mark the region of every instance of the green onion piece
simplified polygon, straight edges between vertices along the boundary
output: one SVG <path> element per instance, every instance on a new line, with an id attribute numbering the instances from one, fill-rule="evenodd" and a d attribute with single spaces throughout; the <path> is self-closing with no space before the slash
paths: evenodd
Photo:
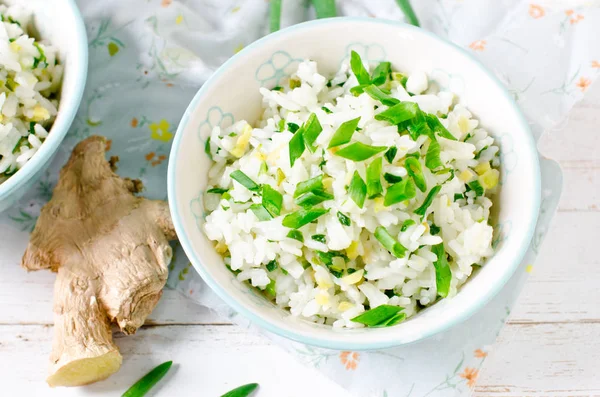
<path id="1" fill-rule="evenodd" d="M 431 204 L 436 195 L 438 194 L 441 189 L 441 185 L 436 185 L 438 186 L 435 186 L 430 190 L 421 206 L 415 210 L 415 214 L 421 215 L 423 217 L 425 214 L 428 208 Z"/>
<path id="2" fill-rule="evenodd" d="M 297 79 L 290 79 L 289 82 L 289 87 L 290 89 L 294 89 L 300 87 L 301 87 L 301 81 Z"/>
<path id="3" fill-rule="evenodd" d="M 223 395 L 220 397 L 246 397 L 250 395 L 251 393 L 257 389 L 259 385 L 256 383 L 250 383 L 252 384 L 247 384 L 234 389 Z"/>
<path id="4" fill-rule="evenodd" d="M 278 122 L 278 128 L 277 132 L 283 132 L 285 128 L 285 121 L 286 120 L 282 119 Z"/>
<path id="5" fill-rule="evenodd" d="M 431 247 L 432 252 L 438 257 L 434 262 L 434 266 L 436 273 L 436 283 L 437 291 L 438 295 L 443 298 L 447 297 L 449 292 L 452 275 L 451 270 L 448 263 L 446 254 L 443 243 L 441 243 Z"/>
<path id="6" fill-rule="evenodd" d="M 303 194 L 309 192 L 323 189 L 323 174 L 298 183 L 296 187 L 294 194 L 294 198 L 298 197 Z"/>
<path id="7" fill-rule="evenodd" d="M 485 191 L 485 190 L 478 180 L 473 180 L 467 184 L 468 187 L 475 192 L 477 198 L 478 197 L 484 195 Z"/>
<path id="8" fill-rule="evenodd" d="M 283 200 L 282 194 L 267 184 L 264 184 L 262 190 L 262 206 L 274 217 L 279 216 L 281 211 Z"/>
<path id="9" fill-rule="evenodd" d="M 314 240 L 325 244 L 326 242 L 326 236 L 323 234 L 314 234 L 316 235 L 312 235 L 311 238 L 312 239 Z"/>
<path id="10" fill-rule="evenodd" d="M 281 6 L 282 0 L 270 0 L 270 14 L 269 18 L 270 20 L 270 32 L 274 32 L 280 30 L 281 12 Z"/>
<path id="11" fill-rule="evenodd" d="M 304 143 L 305 141 L 306 145 L 311 152 L 314 153 L 315 149 L 314 143 L 322 131 L 322 127 L 316 115 L 317 114 L 312 113 L 303 127 Z"/>
<path id="12" fill-rule="evenodd" d="M 269 284 L 265 287 L 265 292 L 269 297 L 274 298 L 276 297 L 276 291 L 275 287 L 276 283 L 275 280 L 270 280 Z"/>
<path id="13" fill-rule="evenodd" d="M 433 170 L 439 167 L 443 166 L 440 156 L 440 145 L 437 141 L 433 140 L 430 144 L 427 151 L 426 156 L 426 167 Z"/>
<path id="14" fill-rule="evenodd" d="M 363 208 L 366 197 L 367 191 L 367 187 L 365 183 L 358 172 L 359 171 L 355 171 L 352 179 L 348 188 L 348 192 L 350 197 L 356 204 L 359 208 Z"/>
<path id="15" fill-rule="evenodd" d="M 268 171 L 268 166 L 266 161 L 263 161 L 261 164 L 259 171 L 259 175 L 262 175 L 267 173 Z"/>
<path id="16" fill-rule="evenodd" d="M 417 187 L 423 192 L 425 192 L 427 188 L 426 181 L 423 174 L 420 162 L 416 158 L 412 157 L 407 157 L 405 161 L 405 166 L 409 175 L 413 178 Z"/>
<path id="17" fill-rule="evenodd" d="M 210 159 L 213 160 L 210 143 L 211 139 L 212 138 L 208 137 L 205 143 L 205 149 L 204 147 L 205 152 Z"/>
<path id="18" fill-rule="evenodd" d="M 303 233 L 298 230 L 292 229 L 294 230 L 290 230 L 287 235 L 288 238 L 294 239 L 303 243 L 304 241 Z"/>
<path id="19" fill-rule="evenodd" d="M 447 139 L 456 141 L 457 140 L 443 125 L 439 120 L 438 117 L 432 114 L 428 114 L 426 117 L 427 123 L 430 128 L 441 136 Z"/>
<path id="20" fill-rule="evenodd" d="M 453 199 L 453 201 L 456 201 L 461 199 L 465 199 L 465 198 L 464 194 L 460 193 L 455 193 Z"/>
<path id="21" fill-rule="evenodd" d="M 315 220 L 321 216 L 329 212 L 329 209 L 324 209 L 321 208 L 317 209 L 313 209 L 309 210 L 303 209 L 297 211 L 289 214 L 285 216 L 282 222 L 283 226 L 294 229 L 297 229 Z"/>
<path id="22" fill-rule="evenodd" d="M 364 144 L 361 142 L 355 142 L 335 152 L 335 155 L 354 161 L 358 162 L 363 161 L 388 149 L 384 146 L 372 146 Z"/>
<path id="23" fill-rule="evenodd" d="M 308 192 L 302 195 L 295 199 L 296 204 L 305 208 L 310 208 L 315 206 L 325 201 L 330 200 L 334 198 L 334 196 L 324 191 L 320 190 L 316 190 L 314 191 Z"/>
<path id="24" fill-rule="evenodd" d="M 321 111 L 322 109 L 325 113 L 329 114 L 333 113 L 330 109 L 324 106 L 322 108 L 321 106 Z"/>
<path id="25" fill-rule="evenodd" d="M 382 165 L 383 161 L 382 157 L 378 157 L 368 165 L 366 172 L 367 196 L 370 200 L 371 199 L 378 196 L 383 192 L 383 188 L 380 180 L 381 180 Z"/>
<path id="26" fill-rule="evenodd" d="M 400 312 L 403 308 L 397 306 L 387 305 L 381 305 L 369 310 L 351 319 L 351 321 L 363 324 L 369 327 L 377 327 L 386 326 L 386 324 Z"/>
<path id="27" fill-rule="evenodd" d="M 370 78 L 369 74 L 365 68 L 363 64 L 359 54 L 354 51 L 351 51 L 351 58 L 350 62 L 351 68 L 353 72 L 356 77 L 359 84 L 362 85 L 366 85 L 370 83 Z"/>
<path id="28" fill-rule="evenodd" d="M 293 123 L 289 122 L 291 123 L 287 123 L 288 129 L 290 132 L 294 133 L 301 127 L 297 124 Z"/>
<path id="29" fill-rule="evenodd" d="M 409 23 L 415 26 L 420 26 L 418 20 L 409 0 L 396 0 L 397 3 L 406 17 L 408 22 Z"/>
<path id="30" fill-rule="evenodd" d="M 349 143 L 357 127 L 360 120 L 360 117 L 353 119 L 347 121 L 341 124 L 332 137 L 330 142 L 327 149 Z"/>
<path id="31" fill-rule="evenodd" d="M 393 185 L 388 188 L 384 200 L 384 205 L 388 206 L 404 201 L 412 199 L 416 196 L 416 190 L 415 185 L 412 179 L 408 178 Z"/>
<path id="32" fill-rule="evenodd" d="M 277 269 L 278 265 L 276 260 L 274 259 L 266 264 L 266 267 L 267 271 L 272 272 Z"/>
<path id="33" fill-rule="evenodd" d="M 438 235 L 441 230 L 442 229 L 438 226 L 434 224 L 431 224 L 430 227 L 430 234 L 433 235 Z"/>
<path id="34" fill-rule="evenodd" d="M 206 191 L 207 193 L 222 194 L 228 191 L 228 189 L 220 188 L 211 188 Z"/>
<path id="35" fill-rule="evenodd" d="M 350 93 L 354 95 L 354 96 L 358 96 L 364 92 L 364 87 L 365 89 L 366 85 L 360 85 L 350 88 Z"/>
<path id="36" fill-rule="evenodd" d="M 313 6 L 314 6 L 316 15 L 318 19 L 336 17 L 337 13 L 335 2 L 335 0 L 312 0 Z"/>
<path id="37" fill-rule="evenodd" d="M 416 122 L 407 126 L 407 129 L 412 140 L 417 140 L 418 136 L 424 135 L 428 136 L 434 140 L 435 140 L 435 135 L 425 121 L 419 121 L 421 122 Z"/>
<path id="38" fill-rule="evenodd" d="M 269 212 L 263 205 L 259 204 L 252 204 L 249 208 L 255 215 L 259 220 L 260 221 L 267 221 L 272 219 L 273 218 L 271 214 Z"/>
<path id="39" fill-rule="evenodd" d="M 405 232 L 408 228 L 409 227 L 416 224 L 416 222 L 415 221 L 411 219 L 408 219 L 403 222 L 400 230 L 401 232 Z"/>
<path id="40" fill-rule="evenodd" d="M 384 176 L 384 180 L 390 184 L 394 184 L 402 181 L 403 179 L 402 177 L 389 173 L 385 173 Z"/>
<path id="41" fill-rule="evenodd" d="M 414 118 L 419 110 L 418 104 L 411 102 L 401 102 L 395 105 L 376 115 L 374 119 L 382 121 L 387 121 L 395 125 L 400 123 Z"/>
<path id="42" fill-rule="evenodd" d="M 343 256 L 336 252 L 329 252 L 315 251 L 316 255 L 320 260 L 328 269 L 331 274 L 338 278 L 343 277 L 344 268 L 337 266 L 333 265 L 333 258 L 337 256 Z"/>
<path id="43" fill-rule="evenodd" d="M 30 122 L 29 125 L 29 133 L 31 134 L 35 134 L 35 124 L 37 123 L 33 122 Z"/>
<path id="44" fill-rule="evenodd" d="M 381 244 L 385 248 L 394 256 L 398 258 L 403 258 L 406 252 L 406 248 L 400 243 L 382 226 L 378 226 L 375 231 L 375 237 Z"/>
<path id="45" fill-rule="evenodd" d="M 478 151 L 474 157 L 475 160 L 478 160 L 483 152 L 489 148 L 489 146 L 485 145 L 482 149 Z"/>
<path id="46" fill-rule="evenodd" d="M 401 312 L 395 315 L 387 321 L 379 326 L 383 327 L 387 327 L 395 325 L 405 320 L 406 318 L 406 314 Z"/>
<path id="47" fill-rule="evenodd" d="M 364 92 L 365 92 L 374 99 L 379 101 L 383 104 L 388 106 L 392 106 L 401 102 L 399 100 L 385 93 L 379 88 L 377 86 L 372 84 L 364 88 Z"/>
<path id="48" fill-rule="evenodd" d="M 233 179 L 249 190 L 256 192 L 260 189 L 260 186 L 257 184 L 243 172 L 240 170 L 236 170 L 231 173 L 229 177 Z"/>
<path id="49" fill-rule="evenodd" d="M 391 146 L 386 152 L 384 156 L 388 162 L 388 163 L 392 164 L 396 156 L 398 150 L 397 149 L 395 146 Z"/>
<path id="50" fill-rule="evenodd" d="M 347 216 L 341 212 L 338 211 L 337 213 L 337 217 L 341 224 L 345 226 L 351 226 L 351 219 Z"/>
<path id="51" fill-rule="evenodd" d="M 305 149 L 304 137 L 304 133 L 296 133 L 289 142 L 289 148 L 290 166 L 292 167 L 297 159 L 301 157 Z"/>
<path id="52" fill-rule="evenodd" d="M 376 86 L 382 85 L 386 83 L 387 79 L 391 72 L 391 66 L 390 62 L 381 62 L 373 71 L 371 75 L 371 83 Z"/>
<path id="53" fill-rule="evenodd" d="M 283 91 L 283 87 L 281 86 L 276 86 L 272 88 L 271 91 Z"/>
<path id="54" fill-rule="evenodd" d="M 172 361 L 167 361 L 157 366 L 144 376 L 140 379 L 125 392 L 121 397 L 142 397 L 155 385 L 163 378 L 172 366 Z"/>

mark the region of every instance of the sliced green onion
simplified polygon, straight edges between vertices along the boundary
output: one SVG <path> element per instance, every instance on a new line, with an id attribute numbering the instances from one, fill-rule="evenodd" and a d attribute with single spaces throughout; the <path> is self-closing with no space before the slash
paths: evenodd
<path id="1" fill-rule="evenodd" d="M 289 87 L 290 89 L 294 89 L 300 87 L 301 87 L 301 81 L 297 79 L 290 79 L 289 82 Z"/>
<path id="2" fill-rule="evenodd" d="M 259 385 L 256 383 L 252 383 L 250 384 L 244 385 L 232 390 L 225 394 L 220 397 L 248 397 L 251 393 L 257 389 Z"/>
<path id="3" fill-rule="evenodd" d="M 361 85 L 365 85 L 370 83 L 370 78 L 369 74 L 365 68 L 363 64 L 359 54 L 354 51 L 351 51 L 351 58 L 350 62 L 351 68 L 353 72 L 356 77 L 359 84 Z"/>
<path id="4" fill-rule="evenodd" d="M 266 286 L 264 291 L 265 291 L 267 295 L 268 295 L 272 298 L 275 298 L 276 296 L 276 290 L 275 288 L 276 284 L 275 280 L 270 280 L 269 284 Z"/>
<path id="5" fill-rule="evenodd" d="M 436 195 L 438 194 L 441 189 L 441 185 L 436 185 L 438 186 L 435 186 L 430 190 L 421 206 L 414 211 L 415 213 L 419 215 L 424 216 L 428 208 L 431 204 Z"/>
<path id="6" fill-rule="evenodd" d="M 483 152 L 489 148 L 489 146 L 485 145 L 482 149 L 478 151 L 474 157 L 475 160 L 478 160 Z"/>
<path id="7" fill-rule="evenodd" d="M 288 129 L 290 132 L 294 133 L 301 127 L 297 124 L 293 123 L 289 122 L 291 123 L 287 123 Z"/>
<path id="8" fill-rule="evenodd" d="M 276 86 L 272 88 L 271 91 L 283 91 L 283 87 L 281 86 Z"/>
<path id="9" fill-rule="evenodd" d="M 147 392 L 163 378 L 172 366 L 172 361 L 167 361 L 157 366 L 144 376 L 140 379 L 125 392 L 121 397 L 141 397 L 147 394 Z"/>
<path id="10" fill-rule="evenodd" d="M 446 254 L 443 243 L 441 243 L 431 247 L 432 252 L 438 257 L 434 262 L 434 266 L 436 273 L 436 283 L 437 291 L 438 295 L 443 298 L 447 297 L 449 292 L 452 275 L 450 267 L 448 263 Z"/>
<path id="11" fill-rule="evenodd" d="M 278 265 L 276 260 L 274 259 L 266 264 L 266 267 L 267 271 L 272 272 L 277 269 Z"/>
<path id="12" fill-rule="evenodd" d="M 328 108 L 324 106 L 322 108 L 321 106 L 321 111 L 322 109 L 325 113 L 329 114 L 333 113 L 332 110 L 331 110 Z"/>
<path id="13" fill-rule="evenodd" d="M 270 0 L 270 13 L 269 17 L 270 21 L 270 32 L 274 32 L 280 30 L 281 12 L 281 6 L 282 0 Z"/>
<path id="14" fill-rule="evenodd" d="M 379 101 L 383 104 L 388 106 L 392 106 L 401 102 L 399 100 L 385 93 L 379 88 L 377 86 L 372 84 L 364 88 L 364 92 L 365 92 L 374 99 Z"/>
<path id="15" fill-rule="evenodd" d="M 385 248 L 394 256 L 398 258 L 403 258 L 406 252 L 406 248 L 400 243 L 382 226 L 378 226 L 375 231 L 375 237 L 381 244 Z"/>
<path id="16" fill-rule="evenodd" d="M 329 209 L 318 208 L 309 210 L 303 209 L 297 211 L 289 214 L 285 216 L 282 222 L 283 226 L 294 229 L 297 229 L 315 220 L 321 216 L 329 212 Z"/>
<path id="17" fill-rule="evenodd" d="M 473 180 L 467 184 L 468 187 L 475 192 L 477 198 L 478 197 L 484 195 L 485 191 L 485 190 L 478 180 Z"/>
<path id="18" fill-rule="evenodd" d="M 384 205 L 388 206 L 404 201 L 412 199 L 416 196 L 416 190 L 415 185 L 412 179 L 407 178 L 393 185 L 388 188 L 384 200 Z"/>
<path id="19" fill-rule="evenodd" d="M 374 119 L 382 121 L 387 121 L 395 125 L 413 118 L 417 115 L 419 108 L 417 104 L 412 102 L 401 102 L 395 105 L 376 115 Z"/>
<path id="20" fill-rule="evenodd" d="M 409 227 L 416 224 L 416 222 L 415 221 L 411 219 L 408 219 L 403 222 L 400 230 L 401 232 L 405 232 L 408 228 Z"/>
<path id="21" fill-rule="evenodd" d="M 293 229 L 288 232 L 287 237 L 290 238 L 294 239 L 303 243 L 304 241 L 303 233 L 298 230 Z"/>
<path id="22" fill-rule="evenodd" d="M 433 140 L 430 144 L 427 151 L 426 156 L 426 167 L 430 169 L 430 170 L 434 170 L 439 167 L 443 166 L 440 156 L 440 145 L 437 141 Z"/>
<path id="23" fill-rule="evenodd" d="M 394 324 L 388 324 L 403 308 L 397 306 L 387 305 L 380 305 L 373 309 L 371 309 L 351 319 L 351 321 L 363 324 L 369 327 L 379 327 L 392 325 Z"/>
<path id="24" fill-rule="evenodd" d="M 354 96 L 358 96 L 364 92 L 364 87 L 365 89 L 366 85 L 360 85 L 350 88 L 350 93 L 354 95 Z"/>
<path id="25" fill-rule="evenodd" d="M 426 191 L 427 187 L 425 178 L 423 174 L 420 162 L 416 158 L 412 157 L 407 157 L 405 161 L 405 167 L 408 173 L 414 180 L 416 185 L 422 192 Z"/>
<path id="26" fill-rule="evenodd" d="M 360 120 L 360 117 L 347 121 L 341 124 L 332 137 L 328 146 L 328 149 L 348 143 L 351 139 L 357 127 Z"/>
<path id="27" fill-rule="evenodd" d="M 337 13 L 335 2 L 335 0 L 312 0 L 313 6 L 314 6 L 316 15 L 318 19 L 336 17 Z"/>
<path id="28" fill-rule="evenodd" d="M 393 146 L 388 149 L 385 154 L 385 157 L 388 162 L 388 163 L 392 164 L 396 156 L 398 149 L 394 146 Z"/>
<path id="29" fill-rule="evenodd" d="M 312 113 L 303 127 L 304 143 L 305 141 L 306 145 L 311 152 L 314 153 L 315 149 L 314 143 L 322 131 L 322 127 L 316 115 L 317 114 Z"/>
<path id="30" fill-rule="evenodd" d="M 351 219 L 347 216 L 341 212 L 338 211 L 337 213 L 337 217 L 341 224 L 345 226 L 351 226 Z"/>
<path id="31" fill-rule="evenodd" d="M 233 179 L 249 190 L 256 192 L 260 189 L 260 186 L 257 184 L 243 172 L 240 170 L 236 170 L 231 173 L 229 177 Z"/>
<path id="32" fill-rule="evenodd" d="M 302 195 L 295 199 L 296 204 L 305 208 L 310 208 L 315 206 L 325 201 L 330 200 L 334 198 L 334 196 L 324 191 L 318 190 L 308 192 Z"/>
<path id="33" fill-rule="evenodd" d="M 460 193 L 455 193 L 453 199 L 453 201 L 456 201 L 461 199 L 465 199 L 465 198 L 464 194 Z"/>
<path id="34" fill-rule="evenodd" d="M 259 220 L 260 221 L 267 221 L 272 219 L 273 217 L 272 216 L 263 205 L 259 204 L 252 204 L 249 208 L 255 215 Z"/>
<path id="35" fill-rule="evenodd" d="M 418 20 L 409 0 L 396 0 L 397 3 L 406 17 L 408 22 L 409 23 L 415 26 L 420 26 Z"/>
<path id="36" fill-rule="evenodd" d="M 326 242 L 326 236 L 323 234 L 316 234 L 311 236 L 311 239 L 325 244 Z"/>
<path id="37" fill-rule="evenodd" d="M 335 152 L 335 155 L 354 161 L 363 161 L 388 149 L 384 146 L 372 146 L 364 144 L 361 142 L 355 142 Z"/>
<path id="38" fill-rule="evenodd" d="M 384 180 L 390 184 L 394 184 L 399 182 L 403 180 L 403 178 L 399 176 L 389 173 L 385 173 L 384 176 Z"/>
<path id="39" fill-rule="evenodd" d="M 278 128 L 277 132 L 283 132 L 285 128 L 285 121 L 284 119 L 280 119 L 280 121 L 278 123 Z"/>
<path id="40" fill-rule="evenodd" d="M 381 62 L 373 71 L 371 75 L 371 83 L 376 86 L 382 85 L 386 83 L 387 79 L 391 72 L 391 66 L 390 62 Z"/>
<path id="41" fill-rule="evenodd" d="M 205 152 L 210 159 L 213 160 L 212 154 L 211 151 L 211 147 L 210 145 L 211 139 L 212 138 L 208 137 L 205 143 L 205 147 L 204 148 Z"/>
<path id="42" fill-rule="evenodd" d="M 365 183 L 358 172 L 359 171 L 355 171 L 352 179 L 348 188 L 348 192 L 350 197 L 355 203 L 359 208 L 363 208 L 366 197 L 367 191 L 367 187 Z"/>
<path id="43" fill-rule="evenodd" d="M 430 234 L 433 235 L 438 235 L 441 230 L 441 228 L 434 224 L 431 224 L 430 227 Z"/>
<path id="44" fill-rule="evenodd" d="M 283 200 L 282 194 L 267 184 L 264 184 L 262 190 L 262 204 L 265 209 L 274 217 L 279 216 L 281 211 Z"/>
<path id="45" fill-rule="evenodd" d="M 386 322 L 381 324 L 380 327 L 387 327 L 395 325 L 405 320 L 406 318 L 406 314 L 402 312 L 400 312 L 395 315 L 387 321 Z"/>
<path id="46" fill-rule="evenodd" d="M 406 127 L 412 139 L 416 141 L 419 136 L 424 135 L 428 136 L 434 140 L 435 140 L 435 135 L 426 122 L 427 121 L 421 120 L 423 121 L 416 121 Z"/>
<path id="47" fill-rule="evenodd" d="M 220 188 L 211 188 L 206 191 L 207 193 L 222 194 L 228 191 L 228 189 Z"/>
<path id="48" fill-rule="evenodd" d="M 457 140 L 443 125 L 439 120 L 438 117 L 432 114 L 428 114 L 426 117 L 427 123 L 432 130 L 437 133 L 442 137 L 447 139 L 456 141 Z"/>
<path id="49" fill-rule="evenodd" d="M 367 196 L 370 200 L 371 199 L 378 196 L 383 192 L 383 188 L 381 183 L 381 179 L 382 165 L 383 161 L 382 157 L 378 157 L 368 165 L 366 172 Z"/>
<path id="50" fill-rule="evenodd" d="M 309 192 L 323 189 L 323 174 L 298 183 L 295 190 L 294 194 L 294 198 L 298 197 L 303 194 Z"/>
<path id="51" fill-rule="evenodd" d="M 296 133 L 289 142 L 289 147 L 290 167 L 292 167 L 297 159 L 301 157 L 305 149 L 304 137 L 304 133 Z"/>

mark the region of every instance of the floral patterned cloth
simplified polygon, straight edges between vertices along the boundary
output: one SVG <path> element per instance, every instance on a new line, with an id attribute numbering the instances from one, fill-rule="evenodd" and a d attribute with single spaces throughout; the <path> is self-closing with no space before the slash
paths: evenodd
<path id="1" fill-rule="evenodd" d="M 0 215 L 0 255 L 18 264 L 22 252 L 15 252 L 13 247 L 24 247 L 42 206 L 50 197 L 60 169 L 76 142 L 92 134 L 103 134 L 111 140 L 110 154 L 120 156 L 119 174 L 141 179 L 146 187 L 145 196 L 166 200 L 166 171 L 170 145 L 180 118 L 195 92 L 219 65 L 246 45 L 267 33 L 269 28 L 269 2 L 264 0 L 102 0 L 80 0 L 79 5 L 86 21 L 90 51 L 88 83 L 78 115 L 54 162 L 34 189 L 15 207 Z M 468 48 L 504 82 L 529 119 L 536 138 L 557 125 L 584 94 L 600 72 L 600 9 L 583 2 L 546 2 L 538 4 L 517 0 L 419 0 L 413 4 L 424 28 Z M 555 211 L 561 191 L 561 170 L 555 162 L 542 159 L 543 194 L 542 211 L 533 242 L 520 268 L 499 295 L 468 321 L 442 334 L 409 346 L 372 352 L 341 352 L 314 348 L 267 335 L 291 354 L 337 382 L 358 396 L 452 396 L 467 393 L 475 384 L 482 364 L 532 267 L 547 226 Z M 203 284 L 179 247 L 171 267 L 170 286 L 239 323 L 246 323 L 228 308 Z M 338 2 L 338 14 L 403 20 L 403 15 L 394 0 L 345 0 Z M 282 0 L 281 26 L 285 27 L 314 17 L 314 10 L 304 0 Z"/>

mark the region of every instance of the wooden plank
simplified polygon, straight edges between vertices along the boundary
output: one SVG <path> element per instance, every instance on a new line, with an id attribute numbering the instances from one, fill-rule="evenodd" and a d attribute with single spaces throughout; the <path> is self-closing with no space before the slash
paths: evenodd
<path id="1" fill-rule="evenodd" d="M 303 366 L 278 347 L 274 346 L 268 339 L 235 326 L 204 326 L 200 325 L 147 327 L 141 329 L 134 335 L 116 338 L 116 342 L 124 357 L 123 365 L 120 371 L 105 381 L 79 388 L 64 388 L 50 389 L 45 382 L 48 357 L 51 345 L 52 327 L 36 325 L 2 325 L 0 329 L 0 366 L 4 368 L 11 367 L 10 376 L 2 376 L 2 388 L 22 396 L 84 396 L 95 395 L 118 396 L 140 377 L 156 365 L 167 360 L 173 360 L 175 364 L 164 380 L 148 395 L 179 396 L 218 396 L 233 388 L 246 383 L 258 382 L 262 386 L 260 395 L 271 396 L 299 397 L 314 394 L 332 397 L 348 397 L 347 393 L 339 386 L 319 375 L 317 371 Z M 272 358 L 267 363 L 263 359 L 260 366 L 254 365 L 258 355 Z"/>

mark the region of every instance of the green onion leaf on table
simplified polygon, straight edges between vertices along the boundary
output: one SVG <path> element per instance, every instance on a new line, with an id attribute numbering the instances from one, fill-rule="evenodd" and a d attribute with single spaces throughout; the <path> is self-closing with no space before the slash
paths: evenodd
<path id="1" fill-rule="evenodd" d="M 236 388 L 222 395 L 221 397 L 247 397 L 259 387 L 259 383 L 250 383 L 252 384 L 247 384 Z"/>
<path id="2" fill-rule="evenodd" d="M 388 250 L 392 255 L 398 258 L 403 258 L 406 252 L 406 248 L 399 242 L 388 232 L 386 228 L 382 226 L 378 226 L 376 229 L 374 234 L 376 239 L 380 242 L 382 246 Z"/>
<path id="3" fill-rule="evenodd" d="M 415 185 L 412 179 L 407 178 L 389 187 L 388 188 L 384 198 L 384 206 L 388 206 L 408 200 L 413 199 L 416 195 L 416 190 Z"/>
<path id="4" fill-rule="evenodd" d="M 364 144 L 361 142 L 355 142 L 335 152 L 335 155 L 354 161 L 358 162 L 363 161 L 371 157 L 388 149 L 387 147 L 383 146 L 372 146 Z"/>
<path id="5" fill-rule="evenodd" d="M 355 203 L 359 208 L 363 208 L 366 197 L 367 191 L 367 187 L 365 183 L 358 172 L 359 171 L 355 171 L 351 180 L 350 184 L 348 188 L 348 193 L 350 197 Z"/>
<path id="6" fill-rule="evenodd" d="M 443 243 L 441 243 L 431 247 L 432 252 L 438 257 L 434 263 L 434 267 L 436 272 L 436 283 L 437 291 L 438 295 L 443 298 L 447 297 L 450 287 L 450 283 L 452 278 L 452 274 L 447 260 L 446 253 L 444 248 Z"/>
<path id="7" fill-rule="evenodd" d="M 270 5 L 269 3 L 270 9 L 269 17 L 270 27 L 270 32 L 274 32 L 279 30 L 280 28 L 281 14 L 282 0 L 270 0 Z"/>
<path id="8" fill-rule="evenodd" d="M 260 186 L 257 184 L 243 172 L 240 170 L 236 170 L 231 173 L 229 177 L 233 179 L 249 190 L 256 192 L 260 189 Z"/>
<path id="9" fill-rule="evenodd" d="M 349 120 L 341 124 L 332 137 L 328 146 L 328 149 L 348 143 L 351 139 L 357 127 L 360 120 L 360 117 L 353 119 Z"/>
<path id="10" fill-rule="evenodd" d="M 329 209 L 324 209 L 321 208 L 317 209 L 310 209 L 312 210 L 303 209 L 286 215 L 282 222 L 283 226 L 294 229 L 297 229 L 315 220 L 321 216 L 329 212 Z"/>
<path id="11" fill-rule="evenodd" d="M 405 316 L 401 315 L 405 313 L 399 313 L 404 309 L 400 307 L 389 305 L 380 305 L 361 314 L 351 319 L 351 321 L 363 324 L 369 327 L 384 327 L 394 325 L 404 320 Z"/>
<path id="12" fill-rule="evenodd" d="M 147 392 L 163 378 L 172 366 L 172 361 L 167 361 L 157 366 L 144 376 L 140 379 L 125 392 L 121 397 L 141 397 L 147 394 Z"/>
<path id="13" fill-rule="evenodd" d="M 337 11 L 336 9 L 335 0 L 312 0 L 313 5 L 315 9 L 315 13 L 318 19 L 325 18 L 329 18 L 337 16 Z"/>
<path id="14" fill-rule="evenodd" d="M 415 26 L 420 26 L 418 19 L 411 5 L 409 0 L 396 0 L 397 3 L 400 8 L 405 15 L 407 19 L 408 23 L 409 23 Z"/>

